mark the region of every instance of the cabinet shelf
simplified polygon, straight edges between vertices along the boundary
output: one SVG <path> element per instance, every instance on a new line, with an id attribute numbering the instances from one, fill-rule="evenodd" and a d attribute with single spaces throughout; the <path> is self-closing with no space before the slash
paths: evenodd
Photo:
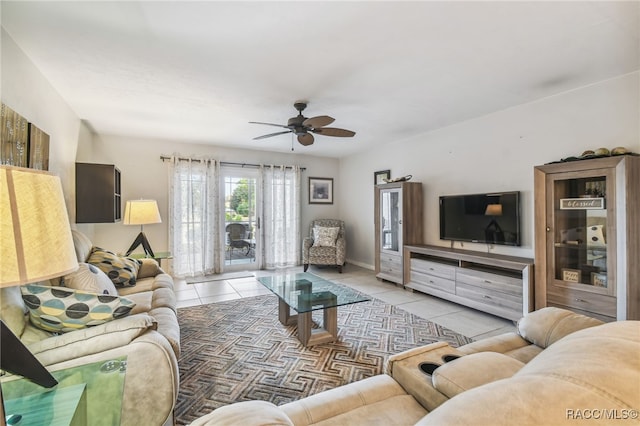
<path id="1" fill-rule="evenodd" d="M 640 247 L 640 202 L 637 196 L 640 185 L 640 157 L 630 156 L 614 156 L 569 163 L 558 163 L 534 167 L 536 295 L 536 309 L 548 306 L 557 306 L 595 317 L 605 321 L 640 319 L 640 292 L 637 283 L 640 278 L 640 265 L 635 260 L 637 251 Z M 589 193 L 589 197 L 579 197 Z"/>
<path id="2" fill-rule="evenodd" d="M 122 208 L 121 193 L 121 177 L 120 170 L 113 165 L 89 163 L 76 163 L 76 223 L 111 223 L 120 221 Z"/>
<path id="3" fill-rule="evenodd" d="M 422 242 L 423 234 L 423 224 L 422 211 L 423 207 L 421 182 L 398 182 L 394 183 L 375 185 L 375 210 L 374 214 L 375 232 L 375 269 L 376 277 L 399 284 L 404 284 L 405 280 L 403 262 L 403 244 L 417 244 Z"/>

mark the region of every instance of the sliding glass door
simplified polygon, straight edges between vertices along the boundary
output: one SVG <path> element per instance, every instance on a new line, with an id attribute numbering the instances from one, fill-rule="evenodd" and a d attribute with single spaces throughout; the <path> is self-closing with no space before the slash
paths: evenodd
<path id="1" fill-rule="evenodd" d="M 258 185 L 258 168 L 243 168 L 231 166 L 223 166 L 221 170 L 222 188 L 220 192 L 224 213 L 221 218 L 221 230 L 224 258 L 223 265 L 224 271 L 252 270 L 260 268 L 258 255 L 261 246 L 260 235 L 260 221 L 257 207 L 259 202 Z"/>

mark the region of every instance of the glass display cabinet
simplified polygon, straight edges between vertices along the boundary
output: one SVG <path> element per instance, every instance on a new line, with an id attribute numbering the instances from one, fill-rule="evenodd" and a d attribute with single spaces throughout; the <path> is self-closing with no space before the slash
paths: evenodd
<path id="1" fill-rule="evenodd" d="M 536 256 L 536 308 L 555 306 L 566 308 L 607 321 L 638 318 L 638 277 L 640 277 L 637 254 L 640 237 L 638 233 L 638 198 L 640 186 L 638 168 L 640 157 L 630 156 L 618 156 L 539 166 L 535 168 Z"/>
<path id="2" fill-rule="evenodd" d="M 375 212 L 374 216 L 375 226 L 375 271 L 378 278 L 404 285 L 403 245 L 408 244 L 422 244 L 423 232 L 422 207 L 422 185 L 417 182 L 397 182 L 392 183 L 376 185 L 375 196 Z"/>

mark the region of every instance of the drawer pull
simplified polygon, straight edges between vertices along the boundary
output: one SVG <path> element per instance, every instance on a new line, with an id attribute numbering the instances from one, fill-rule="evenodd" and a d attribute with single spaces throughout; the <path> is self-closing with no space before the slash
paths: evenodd
<path id="1" fill-rule="evenodd" d="M 430 285 L 431 284 L 435 284 L 436 283 L 432 280 L 429 280 Z"/>
<path id="2" fill-rule="evenodd" d="M 434 271 L 434 268 L 430 267 L 429 270 Z"/>
<path id="3" fill-rule="evenodd" d="M 577 302 L 586 303 L 587 301 L 583 299 L 579 298 L 576 298 L 575 301 Z"/>
<path id="4" fill-rule="evenodd" d="M 492 284 L 492 281 L 488 280 L 484 280 L 484 282 L 488 284 Z"/>
<path id="5" fill-rule="evenodd" d="M 483 298 L 490 299 L 491 299 L 491 297 L 487 295 L 483 295 Z"/>

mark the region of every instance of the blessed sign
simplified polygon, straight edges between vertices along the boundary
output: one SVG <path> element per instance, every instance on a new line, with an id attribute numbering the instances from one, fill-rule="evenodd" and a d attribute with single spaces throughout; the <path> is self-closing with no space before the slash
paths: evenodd
<path id="1" fill-rule="evenodd" d="M 565 210 L 580 210 L 601 209 L 605 208 L 604 198 L 565 198 L 560 200 L 560 209 Z"/>

